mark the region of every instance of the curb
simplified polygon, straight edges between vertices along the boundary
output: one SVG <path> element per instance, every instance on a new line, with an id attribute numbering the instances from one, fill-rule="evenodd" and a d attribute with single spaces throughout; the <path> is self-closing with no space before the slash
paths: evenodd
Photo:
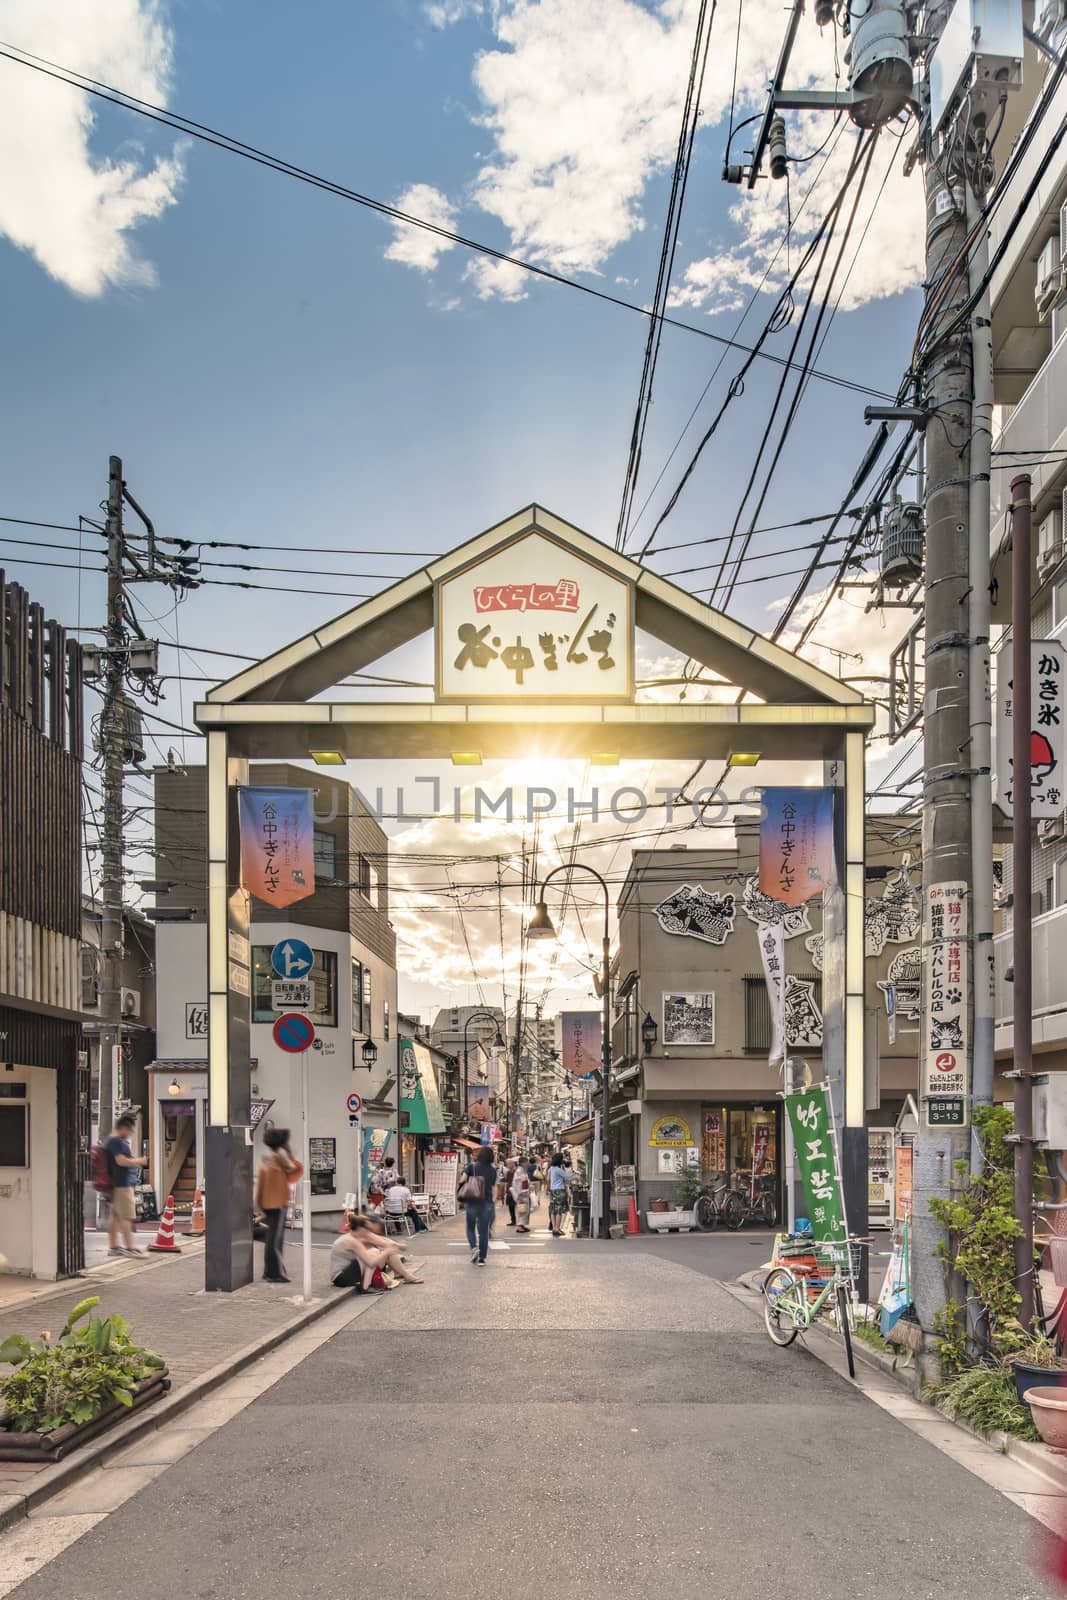
<path id="1" fill-rule="evenodd" d="M 100 1464 L 116 1450 L 165 1425 L 256 1360 L 346 1302 L 343 1295 L 330 1297 L 312 1305 L 281 1327 L 234 1352 L 222 1362 L 191 1380 L 176 1393 L 172 1393 L 76 1452 L 69 1461 L 57 1461 L 30 1481 L 25 1491 L 11 1490 L 0 1496 L 0 1532 L 21 1522 L 30 1512 Z"/>
<path id="2" fill-rule="evenodd" d="M 1042 1443 L 1020 1439 L 999 1430 L 984 1435 L 961 1421 L 951 1418 L 926 1402 L 909 1379 L 914 1372 L 913 1367 L 903 1371 L 896 1365 L 899 1359 L 869 1346 L 859 1339 L 854 1339 L 852 1345 L 855 1360 L 885 1374 L 914 1400 L 928 1409 L 931 1419 L 942 1421 L 985 1446 L 992 1453 L 1014 1460 L 1042 1477 L 1063 1494 L 1067 1494 L 1067 1453 L 1056 1453 Z M 816 1322 L 805 1336 L 806 1341 L 814 1333 L 838 1350 L 843 1350 L 843 1344 L 836 1332 Z M 740 1276 L 735 1283 L 750 1296 L 759 1292 L 746 1276 Z M 816 1359 L 822 1359 L 817 1349 L 810 1349 Z"/>

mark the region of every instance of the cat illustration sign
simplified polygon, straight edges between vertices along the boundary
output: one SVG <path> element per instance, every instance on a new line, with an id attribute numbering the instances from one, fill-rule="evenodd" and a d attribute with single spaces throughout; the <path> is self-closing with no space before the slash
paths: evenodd
<path id="1" fill-rule="evenodd" d="M 315 1040 L 315 1030 L 313 1024 L 305 1014 L 293 1012 L 282 1015 L 274 1024 L 272 1030 L 275 1043 L 286 1053 L 301 1053 L 309 1049 Z"/>
<path id="2" fill-rule="evenodd" d="M 922 1096 L 928 1126 L 967 1126 L 968 1116 L 968 1083 L 967 1079 L 968 1027 L 969 914 L 966 882 L 929 885 L 924 898 L 922 945 L 929 972 L 928 1005 L 922 1023 Z"/>

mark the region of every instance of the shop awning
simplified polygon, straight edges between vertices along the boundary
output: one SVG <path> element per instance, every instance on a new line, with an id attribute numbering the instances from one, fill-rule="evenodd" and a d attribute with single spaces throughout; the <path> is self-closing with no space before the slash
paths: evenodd
<path id="1" fill-rule="evenodd" d="M 593 1138 L 593 1118 L 587 1118 L 561 1130 L 558 1136 L 558 1141 L 560 1145 L 576 1146 L 588 1143 Z"/>
<path id="2" fill-rule="evenodd" d="M 464 1149 L 472 1151 L 477 1151 L 483 1148 L 479 1142 L 461 1137 L 453 1137 L 452 1143 Z"/>

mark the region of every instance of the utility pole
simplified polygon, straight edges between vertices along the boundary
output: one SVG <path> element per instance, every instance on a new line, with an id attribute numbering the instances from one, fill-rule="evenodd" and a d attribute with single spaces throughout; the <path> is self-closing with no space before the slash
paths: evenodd
<path id="1" fill-rule="evenodd" d="M 1014 1191 L 1015 1215 L 1021 1230 L 1014 1242 L 1016 1287 L 1020 1296 L 1019 1321 L 1028 1332 L 1032 1327 L 1034 1309 L 1032 989 L 1032 896 L 1031 865 L 1032 787 L 1029 778 L 1031 767 L 1032 690 L 1031 685 L 1031 478 L 1021 473 L 1011 483 L 1012 547 L 1012 701 L 1013 771 L 1012 801 L 1013 859 L 1013 965 Z"/>
<path id="2" fill-rule="evenodd" d="M 123 782 L 135 731 L 127 723 L 130 707 L 126 688 L 158 698 L 158 643 L 146 639 L 127 607 L 127 584 L 163 582 L 177 592 L 198 586 L 197 557 L 180 554 L 170 556 L 160 553 L 153 524 L 125 485 L 121 458 L 112 455 L 109 459 L 106 522 L 107 599 L 103 649 L 87 646 L 83 649 L 86 677 L 100 679 L 103 702 L 97 743 L 101 764 L 102 806 L 100 846 L 101 870 L 100 1000 L 98 1110 L 98 1138 L 105 1140 L 112 1130 L 117 1100 L 121 1098 L 122 1033 L 121 976 L 124 951 L 124 857 Z M 145 528 L 135 545 L 125 531 L 124 507 L 131 507 Z"/>
<path id="3" fill-rule="evenodd" d="M 101 906 L 101 957 L 98 1139 L 105 1140 L 112 1130 L 122 1044 L 121 965 L 123 954 L 123 703 L 125 623 L 124 618 L 123 555 L 124 546 L 122 462 L 117 456 L 109 457 L 106 531 L 107 539 L 107 605 L 103 675 L 103 703 L 99 742 L 102 761 Z"/>

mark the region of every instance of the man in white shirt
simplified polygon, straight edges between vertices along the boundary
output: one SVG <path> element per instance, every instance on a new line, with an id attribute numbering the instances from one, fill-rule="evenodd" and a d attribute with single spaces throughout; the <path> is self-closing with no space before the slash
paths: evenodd
<path id="1" fill-rule="evenodd" d="M 387 1216 L 398 1217 L 406 1214 L 414 1224 L 415 1231 L 426 1231 L 427 1226 L 419 1215 L 414 1203 L 411 1191 L 401 1180 L 391 1184 L 384 1196 L 384 1208 Z"/>

